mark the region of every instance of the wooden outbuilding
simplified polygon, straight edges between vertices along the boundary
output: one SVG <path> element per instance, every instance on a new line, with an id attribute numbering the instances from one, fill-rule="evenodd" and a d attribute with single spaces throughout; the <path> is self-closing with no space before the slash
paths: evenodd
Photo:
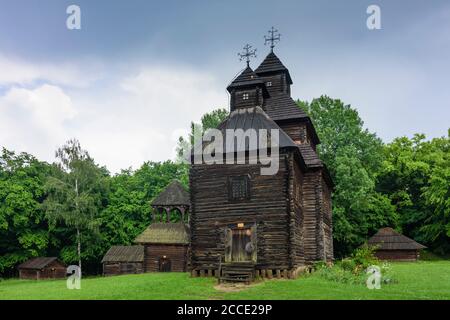
<path id="1" fill-rule="evenodd" d="M 135 242 L 144 246 L 144 272 L 186 272 L 188 268 L 188 252 L 190 241 L 190 230 L 188 224 L 189 219 L 188 212 L 190 205 L 189 194 L 178 180 L 174 180 L 152 201 L 151 205 L 154 209 L 153 218 L 153 223 L 136 238 Z M 159 212 L 159 216 L 155 215 Z M 173 220 L 177 222 L 170 222 Z"/>
<path id="2" fill-rule="evenodd" d="M 133 246 L 115 246 L 111 247 L 105 255 L 102 260 L 103 268 L 103 275 L 108 276 L 114 275 L 129 274 L 137 274 L 143 272 L 144 252 L 144 247 L 139 245 L 135 245 Z"/>
<path id="3" fill-rule="evenodd" d="M 18 266 L 19 274 L 20 279 L 30 279 L 34 280 L 49 279 L 61 279 L 66 277 L 66 265 L 60 261 L 55 257 L 37 257 L 28 260 Z"/>
<path id="4" fill-rule="evenodd" d="M 168 272 L 172 271 L 177 272 L 183 272 L 187 271 L 187 253 L 189 246 L 189 228 L 184 222 L 172 223 L 165 223 L 157 222 L 152 224 L 140 235 L 136 238 L 135 242 L 144 245 L 144 268 L 145 272 Z"/>
<path id="5" fill-rule="evenodd" d="M 369 239 L 368 244 L 371 246 L 376 246 L 375 256 L 381 260 L 400 261 L 416 261 L 419 259 L 421 250 L 427 247 L 395 231 L 394 229 L 387 227 L 379 230 L 374 236 Z"/>

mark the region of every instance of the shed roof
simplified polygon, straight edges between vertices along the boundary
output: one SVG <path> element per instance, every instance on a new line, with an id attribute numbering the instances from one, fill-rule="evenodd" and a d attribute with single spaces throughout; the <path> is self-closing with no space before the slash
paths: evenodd
<path id="1" fill-rule="evenodd" d="M 135 239 L 135 243 L 148 244 L 189 244 L 190 238 L 190 232 L 189 227 L 184 223 L 181 222 L 177 223 L 155 223 L 151 224 L 148 228 Z"/>
<path id="2" fill-rule="evenodd" d="M 182 184 L 177 180 L 173 180 L 151 203 L 152 206 L 190 206 L 190 196 L 188 192 L 184 188 Z"/>
<path id="3" fill-rule="evenodd" d="M 417 250 L 426 248 L 426 247 L 407 237 L 397 232 L 391 228 L 387 227 L 388 228 L 383 228 L 378 231 L 374 236 L 369 239 L 368 244 L 371 245 L 377 245 L 379 250 Z"/>
<path id="4" fill-rule="evenodd" d="M 112 246 L 107 252 L 103 258 L 101 262 L 143 262 L 144 258 L 144 247 L 140 245 L 134 245 L 132 246 Z"/>
<path id="5" fill-rule="evenodd" d="M 54 261 L 58 260 L 57 257 L 36 257 L 28 260 L 18 266 L 19 269 L 40 269 L 44 268 Z"/>

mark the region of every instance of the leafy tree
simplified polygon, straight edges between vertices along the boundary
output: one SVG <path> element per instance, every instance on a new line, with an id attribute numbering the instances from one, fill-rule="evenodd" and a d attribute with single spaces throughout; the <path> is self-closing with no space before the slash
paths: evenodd
<path id="1" fill-rule="evenodd" d="M 50 166 L 47 163 L 39 161 L 29 154 L 23 153 L 17 155 L 14 152 L 3 149 L 0 158 L 0 273 L 12 274 L 15 265 L 26 260 L 31 257 L 37 256 L 45 252 L 50 240 L 47 225 L 44 214 L 40 207 L 40 203 L 43 199 L 44 195 L 44 185 L 46 176 L 50 170 Z"/>
<path id="2" fill-rule="evenodd" d="M 450 160 L 450 132 L 448 137 L 437 138 L 427 141 L 425 136 L 417 133 L 411 140 L 406 137 L 397 138 L 385 147 L 385 162 L 379 179 L 378 189 L 389 196 L 399 213 L 401 226 L 405 234 L 429 246 L 439 253 L 446 253 L 450 252 Z"/>
<path id="3" fill-rule="evenodd" d="M 335 249 L 337 255 L 343 255 L 349 253 L 357 246 L 361 244 L 380 227 L 387 226 L 398 227 L 398 217 L 388 197 L 376 191 L 377 177 L 383 165 L 383 142 L 375 135 L 363 127 L 363 123 L 356 110 L 340 101 L 323 95 L 310 103 L 298 101 L 299 106 L 309 114 L 314 124 L 321 142 L 318 148 L 318 153 L 330 172 L 335 184 L 335 189 L 333 195 L 333 216 Z"/>
<path id="4" fill-rule="evenodd" d="M 184 164 L 177 164 L 170 161 L 161 163 L 151 162 L 146 162 L 137 171 L 125 170 L 111 178 L 110 189 L 107 208 L 101 212 L 101 227 L 103 240 L 106 245 L 104 249 L 107 250 L 109 245 L 126 244 L 132 244 L 136 236 L 142 232 L 151 222 L 151 211 L 150 202 L 174 179 L 179 179 L 186 187 L 188 182 L 188 167 Z"/>
<path id="5" fill-rule="evenodd" d="M 87 152 L 81 148 L 79 141 L 72 139 L 56 151 L 56 156 L 59 161 L 57 165 L 60 170 L 54 175 L 49 178 L 45 186 L 48 196 L 44 203 L 44 207 L 48 218 L 53 226 L 58 221 L 62 221 L 66 226 L 75 230 L 76 234 L 77 252 L 78 264 L 81 269 L 81 240 L 83 231 L 88 234 L 96 231 L 99 224 L 98 214 L 102 199 L 102 194 L 105 189 L 105 179 L 107 172 L 97 166 Z"/>
<path id="6" fill-rule="evenodd" d="M 191 122 L 191 132 L 187 138 L 179 137 L 178 144 L 176 148 L 177 154 L 177 162 L 184 162 L 184 155 L 190 148 L 194 143 L 194 136 L 195 132 L 205 133 L 209 129 L 217 128 L 224 120 L 228 117 L 229 113 L 226 109 L 222 108 L 211 111 L 213 112 L 204 114 L 201 119 L 200 123 Z"/>

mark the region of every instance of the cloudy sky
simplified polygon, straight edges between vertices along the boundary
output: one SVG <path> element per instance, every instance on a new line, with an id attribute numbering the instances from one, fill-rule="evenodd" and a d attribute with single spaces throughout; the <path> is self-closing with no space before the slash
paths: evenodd
<path id="1" fill-rule="evenodd" d="M 283 39 L 274 50 L 290 71 L 294 81 L 292 97 L 307 100 L 326 94 L 340 99 L 358 109 L 367 127 L 387 142 L 398 136 L 419 132 L 434 137 L 446 135 L 450 124 L 450 4 L 447 0 L 415 1 L 410 0 L 282 1 L 211 1 L 181 0 L 177 1 L 121 0 L 0 0 L 0 145 L 13 150 L 30 152 L 42 160 L 53 161 L 55 149 L 71 137 L 76 137 L 98 162 L 114 172 L 130 167 L 136 168 L 146 160 L 160 161 L 173 158 L 177 137 L 187 132 L 191 120 L 197 121 L 202 114 L 218 107 L 228 107 L 227 83 L 245 66 L 237 58 L 237 52 L 248 42 L 258 49 L 258 57 L 251 63 L 255 68 L 268 52 L 262 37 L 272 25 L 280 30 Z M 66 9 L 71 3 L 81 7 L 81 30 L 67 30 L 66 25 Z M 371 30 L 366 27 L 367 7 L 372 4 L 380 5 L 382 30 Z"/>

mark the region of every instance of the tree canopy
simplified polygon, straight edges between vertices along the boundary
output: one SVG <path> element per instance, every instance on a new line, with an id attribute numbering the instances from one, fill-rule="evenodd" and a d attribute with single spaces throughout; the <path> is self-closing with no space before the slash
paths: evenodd
<path id="1" fill-rule="evenodd" d="M 5 276 L 13 275 L 17 265 L 31 257 L 40 256 L 57 256 L 68 264 L 78 263 L 81 257 L 84 273 L 101 272 L 100 259 L 112 245 L 128 245 L 152 222 L 150 202 L 174 179 L 179 179 L 187 188 L 189 165 L 177 161 L 147 162 L 135 170 L 127 169 L 113 175 L 95 162 L 75 139 L 57 150 L 57 162 L 53 164 L 40 161 L 31 155 L 3 149 L 0 155 L 0 275 Z M 339 100 L 324 96 L 309 102 L 297 102 L 310 115 L 321 141 L 317 151 L 329 170 L 335 184 L 333 196 L 333 232 L 336 255 L 343 256 L 366 241 L 379 228 L 389 226 L 426 245 L 437 253 L 448 254 L 450 250 L 450 131 L 447 136 L 428 140 L 424 135 L 418 134 L 411 138 L 401 137 L 386 144 L 366 128 L 357 111 Z M 181 138 L 177 148 L 178 152 L 193 139 L 194 127 L 203 132 L 210 128 L 215 128 L 229 115 L 225 109 L 219 109 L 204 115 L 199 123 L 192 123 L 189 137 Z"/>

